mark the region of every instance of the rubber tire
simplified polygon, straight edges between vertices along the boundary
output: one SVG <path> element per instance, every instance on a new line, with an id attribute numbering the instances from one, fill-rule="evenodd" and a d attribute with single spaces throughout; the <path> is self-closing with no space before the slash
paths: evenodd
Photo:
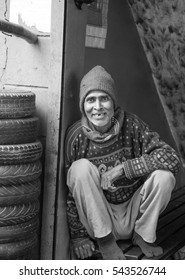
<path id="1" fill-rule="evenodd" d="M 31 237 L 20 241 L 8 243 L 2 244 L 0 244 L 0 259 L 20 259 L 21 256 L 24 260 L 24 255 L 29 255 L 29 253 L 31 253 L 33 249 L 34 248 L 36 247 L 38 243 L 38 239 L 36 234 Z"/>
<path id="2" fill-rule="evenodd" d="M 34 234 L 38 232 L 39 226 L 39 219 L 37 215 L 36 217 L 26 222 L 10 226 L 4 226 L 0 227 L 0 244 L 5 243 L 13 242 L 24 239 L 30 237 Z"/>
<path id="3" fill-rule="evenodd" d="M 0 185 L 9 185 L 20 184 L 32 181 L 39 178 L 42 172 L 42 166 L 40 161 L 36 161 L 36 162 L 24 164 L 16 165 L 1 165 L 0 168 Z"/>
<path id="4" fill-rule="evenodd" d="M 35 95 L 33 92 L 29 91 L 8 90 L 7 90 L 0 90 L 0 118 L 10 118 L 23 118 L 31 116 L 33 116 L 35 112 Z"/>
<path id="5" fill-rule="evenodd" d="M 39 196 L 41 191 L 41 183 L 40 179 L 36 179 L 36 180 L 24 183 L 25 184 L 21 184 L 5 185 L 0 185 L 0 206 L 7 206 L 25 203 L 31 202 L 37 199 L 38 199 Z"/>
<path id="6" fill-rule="evenodd" d="M 35 141 L 35 142 L 23 144 L 5 145 L 0 145 L 0 165 L 19 164 L 31 162 L 36 161 L 41 158 L 43 149 L 42 148 L 42 143 L 39 141 Z"/>
<path id="7" fill-rule="evenodd" d="M 30 117 L 32 118 L 20 119 L 0 119 L 0 145 L 23 144 L 28 143 L 35 142 L 38 137 L 39 118 L 35 117 Z"/>
<path id="8" fill-rule="evenodd" d="M 26 204 L 21 204 L 9 206 L 0 207 L 0 227 L 3 226 L 9 226 L 18 224 L 23 223 L 33 218 L 38 215 L 40 207 L 39 201 L 37 200 L 34 201 Z"/>

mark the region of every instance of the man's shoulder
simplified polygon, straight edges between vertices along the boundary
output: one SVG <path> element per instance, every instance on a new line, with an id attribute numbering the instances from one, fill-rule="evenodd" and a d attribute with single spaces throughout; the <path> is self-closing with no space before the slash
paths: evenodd
<path id="1" fill-rule="evenodd" d="M 81 120 L 79 120 L 77 121 L 70 126 L 67 130 L 66 135 L 66 137 L 69 141 L 69 139 L 73 139 L 77 137 L 82 133 L 82 129 Z"/>
<path id="2" fill-rule="evenodd" d="M 125 121 L 129 122 L 130 123 L 134 123 L 139 125 L 140 124 L 144 124 L 143 120 L 141 120 L 141 118 L 135 114 L 130 112 L 127 112 L 126 110 L 125 115 Z"/>

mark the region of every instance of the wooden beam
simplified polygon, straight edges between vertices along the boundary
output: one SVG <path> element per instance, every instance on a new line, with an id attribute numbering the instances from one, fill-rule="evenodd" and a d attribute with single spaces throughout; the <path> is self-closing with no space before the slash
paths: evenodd
<path id="1" fill-rule="evenodd" d="M 42 260 L 52 260 L 54 257 L 55 231 L 56 205 L 58 182 L 59 162 L 58 158 L 59 156 L 59 137 L 61 113 L 62 91 L 63 63 L 63 50 L 64 28 L 64 16 L 66 1 L 56 0 L 58 1 L 52 1 L 51 18 L 51 26 L 50 49 L 50 55 L 48 85 L 48 95 L 47 124 L 46 145 L 45 168 L 44 180 L 43 199 L 42 218 L 41 241 L 41 251 L 40 255 Z M 65 241 L 62 246 L 58 245 L 61 252 L 64 256 L 63 259 L 66 259 L 67 249 L 66 250 L 67 242 Z M 64 228 L 62 235 L 66 236 L 65 230 Z M 65 215 L 65 212 L 61 210 L 61 215 Z M 63 241 L 63 236 L 61 236 L 61 237 Z"/>
<path id="2" fill-rule="evenodd" d="M 29 43 L 32 44 L 36 44 L 38 42 L 38 38 L 37 35 L 25 28 L 24 27 L 14 23 L 3 20 L 0 20 L 0 31 L 6 32 L 21 38 L 25 40 Z"/>
<path id="3" fill-rule="evenodd" d="M 64 58 L 63 80 L 62 103 L 61 134 L 60 145 L 61 143 L 60 156 L 60 168 L 57 195 L 56 194 L 57 201 L 55 230 L 56 228 L 55 237 L 55 259 L 68 259 L 70 250 L 69 249 L 69 237 L 68 226 L 66 218 L 66 179 L 64 172 L 64 146 L 65 132 L 69 126 L 81 117 L 80 111 L 78 106 L 79 88 L 80 81 L 84 74 L 85 45 L 85 38 L 87 14 L 87 7 L 85 4 L 82 10 L 77 9 L 73 0 L 66 1 L 65 16 L 65 31 Z M 55 80 L 52 81 L 56 84 Z M 54 109 L 53 112 L 55 114 Z"/>

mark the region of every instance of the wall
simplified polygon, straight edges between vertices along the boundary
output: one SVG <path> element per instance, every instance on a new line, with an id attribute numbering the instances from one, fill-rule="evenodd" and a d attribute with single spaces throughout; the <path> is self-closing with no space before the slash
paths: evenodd
<path id="1" fill-rule="evenodd" d="M 85 72 L 86 72 L 95 65 L 100 64 L 106 68 L 112 75 L 117 85 L 119 103 L 127 110 L 135 113 L 148 123 L 155 130 L 160 133 L 161 137 L 167 142 L 173 146 L 175 146 L 174 140 L 169 129 L 166 117 L 153 81 L 150 68 L 140 41 L 140 39 L 128 5 L 126 1 L 118 0 L 117 1 L 111 0 L 109 1 L 108 22 L 108 29 L 106 42 L 106 46 L 104 50 L 90 48 L 86 48 L 85 61 Z"/>
<path id="2" fill-rule="evenodd" d="M 184 93 L 185 87 L 183 78 L 185 73 L 185 62 L 184 45 L 185 33 L 184 29 L 185 19 L 184 17 L 185 7 L 184 1 L 175 1 L 171 0 L 159 1 L 160 2 L 146 0 L 146 1 L 133 1 L 129 1 L 136 25 L 148 59 L 153 74 L 155 78 L 157 87 L 159 91 L 164 107 L 166 108 L 167 116 L 175 135 L 183 161 L 185 162 L 185 120 L 184 116 L 185 110 L 185 98 Z"/>

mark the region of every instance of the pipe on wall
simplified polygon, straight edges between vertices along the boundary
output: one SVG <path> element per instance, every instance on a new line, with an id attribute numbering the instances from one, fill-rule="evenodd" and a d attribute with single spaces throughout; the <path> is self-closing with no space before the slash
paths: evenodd
<path id="1" fill-rule="evenodd" d="M 0 31 L 6 32 L 21 38 L 25 40 L 29 43 L 32 44 L 36 44 L 38 42 L 38 38 L 37 35 L 25 28 L 19 25 L 8 21 L 2 20 L 0 20 Z"/>

